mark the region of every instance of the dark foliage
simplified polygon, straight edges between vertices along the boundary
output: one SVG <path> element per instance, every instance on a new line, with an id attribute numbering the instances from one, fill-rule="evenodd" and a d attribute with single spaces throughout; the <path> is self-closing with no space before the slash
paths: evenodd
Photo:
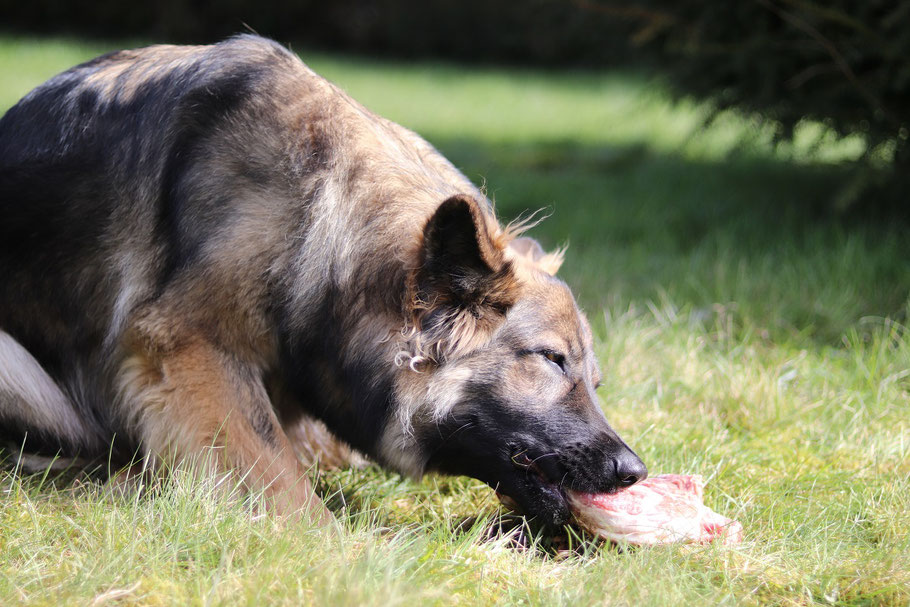
<path id="1" fill-rule="evenodd" d="M 863 209 L 908 215 L 907 191 L 910 184 L 910 0 L 754 0 L 734 2 L 703 3 L 666 0 L 644 0 L 636 3 L 634 11 L 597 0 L 574 0 L 580 10 L 623 17 L 627 39 L 641 49 L 641 56 L 656 60 L 679 92 L 713 100 L 719 109 L 730 107 L 756 112 L 779 125 L 781 137 L 788 137 L 797 123 L 806 118 L 822 121 L 841 134 L 859 133 L 869 142 L 868 153 L 833 202 L 841 211 L 861 201 Z"/>
<path id="2" fill-rule="evenodd" d="M 591 14 L 562 0 L 528 0 L 520 3 L 503 0 L 320 0 L 227 0 L 203 2 L 175 0 L 141 3 L 126 3 L 113 0 L 82 2 L 75 0 L 35 0 L 31 2 L 4 1 L 2 27 L 106 36 L 133 36 L 179 42 L 213 42 L 249 28 L 267 37 L 308 46 L 399 56 L 444 57 L 461 60 L 537 64 L 608 64 L 627 47 L 621 38 L 602 35 L 615 19 L 610 15 Z"/>

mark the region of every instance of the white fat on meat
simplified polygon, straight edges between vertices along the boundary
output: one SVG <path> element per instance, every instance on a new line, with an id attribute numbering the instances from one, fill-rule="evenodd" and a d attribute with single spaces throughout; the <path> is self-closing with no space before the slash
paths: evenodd
<path id="1" fill-rule="evenodd" d="M 713 511 L 703 504 L 704 479 L 700 476 L 667 474 L 648 478 L 633 486 L 612 494 L 590 494 L 568 491 L 567 496 L 577 523 L 591 533 L 616 542 L 640 545 L 671 543 L 707 543 L 718 540 L 725 544 L 734 544 L 742 541 L 743 528 L 741 524 Z"/>

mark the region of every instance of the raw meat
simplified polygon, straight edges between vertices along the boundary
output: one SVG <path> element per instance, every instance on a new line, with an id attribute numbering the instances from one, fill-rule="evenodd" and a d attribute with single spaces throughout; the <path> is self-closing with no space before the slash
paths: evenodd
<path id="1" fill-rule="evenodd" d="M 641 545 L 679 542 L 684 543 L 708 543 L 718 538 L 725 544 L 733 544 L 742 541 L 742 525 L 715 512 L 703 504 L 704 479 L 700 476 L 667 474 L 649 478 L 631 487 L 612 494 L 588 494 L 569 491 L 567 496 L 577 522 L 588 531 L 613 541 Z"/>

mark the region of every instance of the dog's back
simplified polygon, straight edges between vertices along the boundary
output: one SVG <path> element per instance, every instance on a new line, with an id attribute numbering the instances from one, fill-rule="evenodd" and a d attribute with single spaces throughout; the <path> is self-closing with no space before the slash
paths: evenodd
<path id="1" fill-rule="evenodd" d="M 280 282 L 295 245 L 314 249 L 297 273 L 297 298 L 321 297 L 328 266 L 356 268 L 361 250 L 393 251 L 404 243 L 391 225 L 403 221 L 419 225 L 439 196 L 473 187 L 417 136 L 364 110 L 274 42 L 243 35 L 214 47 L 156 47 L 108 54 L 60 74 L 26 96 L 0 120 L 0 291 L 0 361 L 0 415 L 7 438 L 28 427 L 32 446 L 66 450 L 104 447 L 114 435 L 129 436 L 118 378 L 127 351 L 124 342 L 138 308 L 181 285 L 186 305 L 211 309 L 204 319 L 199 309 L 187 310 L 187 318 L 210 325 L 228 341 L 268 332 L 268 271 Z M 384 199 L 361 199 L 362 178 L 386 164 L 386 197 L 391 199 L 396 189 L 410 189 L 411 209 L 398 209 L 379 231 Z M 261 343 L 237 344 L 251 356 L 266 356 Z M 420 189 L 428 192 L 425 208 L 420 206 Z M 334 221 L 340 217 L 347 224 L 342 232 Z"/>

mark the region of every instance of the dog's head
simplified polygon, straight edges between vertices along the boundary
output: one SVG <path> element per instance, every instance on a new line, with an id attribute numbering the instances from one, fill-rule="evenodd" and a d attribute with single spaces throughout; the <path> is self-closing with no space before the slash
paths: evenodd
<path id="1" fill-rule="evenodd" d="M 526 512 L 552 524 L 561 524 L 570 518 L 564 491 L 611 492 L 647 477 L 645 465 L 607 423 L 595 393 L 600 375 L 593 351 L 591 329 L 565 284 L 553 276 L 561 261 L 561 255 L 548 255 L 530 238 L 511 238 L 474 199 L 457 196 L 444 202 L 427 223 L 419 249 L 419 261 L 412 277 L 412 330 L 399 358 L 402 369 L 396 388 L 400 417 L 383 439 L 382 453 L 389 463 L 417 473 L 427 470 L 477 477 L 513 500 Z"/>

